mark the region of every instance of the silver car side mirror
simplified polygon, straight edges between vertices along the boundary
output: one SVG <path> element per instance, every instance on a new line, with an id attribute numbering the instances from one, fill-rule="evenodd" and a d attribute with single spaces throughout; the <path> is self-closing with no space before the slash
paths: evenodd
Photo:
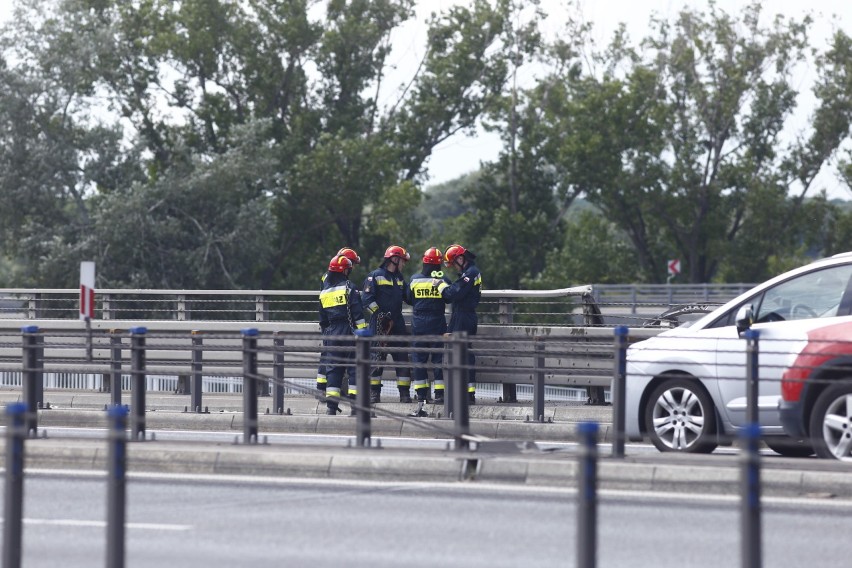
<path id="1" fill-rule="evenodd" d="M 751 328 L 751 327 L 754 322 L 754 312 L 753 307 L 751 304 L 745 305 L 740 308 L 737 313 L 735 322 L 737 330 L 739 336 L 742 336 L 744 332 Z"/>

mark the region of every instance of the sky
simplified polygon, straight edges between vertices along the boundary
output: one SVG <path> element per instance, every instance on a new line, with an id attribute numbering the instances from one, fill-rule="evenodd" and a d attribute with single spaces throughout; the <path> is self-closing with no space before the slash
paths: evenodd
<path id="1" fill-rule="evenodd" d="M 624 22 L 632 39 L 637 41 L 647 35 L 649 18 L 652 14 L 671 20 L 685 7 L 705 10 L 708 4 L 708 0 L 576 0 L 584 20 L 593 23 L 595 38 L 599 46 L 606 44 L 617 25 Z M 478 169 L 480 162 L 494 160 L 500 151 L 500 143 L 496 134 L 490 134 L 478 129 L 474 136 L 459 133 L 437 146 L 426 164 L 429 178 L 427 185 L 445 182 Z M 852 35 L 852 0 L 764 0 L 762 19 L 765 24 L 778 13 L 800 20 L 806 13 L 810 13 L 815 21 L 811 28 L 811 45 L 822 49 L 834 30 L 840 28 Z M 464 4 L 470 0 L 418 0 L 415 18 L 396 31 L 393 40 L 392 63 L 397 66 L 399 74 L 395 84 L 405 83 L 405 73 L 413 73 L 425 50 L 426 22 L 432 12 L 441 12 L 453 5 Z M 800 108 L 792 121 L 793 131 L 805 129 L 815 100 L 807 93 L 814 78 L 813 70 L 805 68 L 797 79 L 800 86 Z M 564 0 L 540 0 L 540 6 L 548 16 L 545 25 L 545 35 L 552 38 L 561 28 L 568 12 Z M 829 196 L 852 200 L 852 192 L 839 184 L 831 167 L 826 167 L 817 181 L 829 190 Z M 717 8 L 735 15 L 749 4 L 751 0 L 716 0 Z M 0 23 L 11 16 L 12 4 L 11 0 L 0 0 Z M 386 84 L 394 86 L 394 75 L 388 75 Z M 395 96 L 393 92 L 388 92 L 388 101 Z"/>

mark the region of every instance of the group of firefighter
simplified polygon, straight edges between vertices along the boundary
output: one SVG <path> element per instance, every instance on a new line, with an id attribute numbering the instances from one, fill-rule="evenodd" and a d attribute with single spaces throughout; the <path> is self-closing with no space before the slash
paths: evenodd
<path id="1" fill-rule="evenodd" d="M 424 252 L 422 270 L 406 281 L 402 271 L 411 256 L 403 246 L 392 245 L 387 248 L 380 266 L 368 274 L 359 290 L 349 279 L 352 269 L 361 262 L 359 255 L 351 248 L 342 247 L 332 259 L 321 284 L 319 317 L 323 336 L 323 349 L 317 376 L 317 388 L 325 393 L 328 414 L 335 416 L 340 410 L 344 374 L 348 374 L 348 389 L 344 395 L 354 399 L 357 394 L 354 344 L 353 335 L 388 336 L 409 336 L 409 331 L 402 313 L 404 303 L 412 306 L 411 328 L 413 334 L 410 353 L 404 349 L 393 349 L 390 353 L 394 361 L 400 402 L 411 403 L 412 368 L 406 365 L 413 363 L 413 383 L 416 400 L 444 404 L 444 385 L 442 368 L 442 341 L 435 341 L 437 336 L 459 331 L 475 336 L 477 329 L 476 309 L 480 301 L 482 278 L 475 262 L 476 255 L 459 244 L 452 244 L 444 252 L 433 246 Z M 370 370 L 370 401 L 375 404 L 381 401 L 383 362 L 388 353 L 378 352 L 378 358 Z M 468 402 L 475 405 L 475 356 L 468 350 Z M 453 282 L 443 274 L 442 264 L 458 272 L 458 278 Z M 431 397 L 427 368 L 433 369 L 434 398 Z M 445 316 L 445 304 L 452 304 L 451 317 L 448 326 Z M 430 340 L 418 340 L 417 336 L 431 336 Z"/>

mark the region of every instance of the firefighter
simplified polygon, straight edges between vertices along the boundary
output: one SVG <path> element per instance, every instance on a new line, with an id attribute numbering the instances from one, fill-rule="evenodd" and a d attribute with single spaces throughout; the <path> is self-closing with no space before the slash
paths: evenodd
<path id="1" fill-rule="evenodd" d="M 437 288 L 433 286 L 433 279 L 442 279 L 448 286 L 451 282 L 445 277 L 441 267 L 443 257 L 440 249 L 432 247 L 424 252 L 422 271 L 411 276 L 409 287 L 409 299 L 413 307 L 412 332 L 414 336 L 431 335 L 443 335 L 448 330 L 445 314 L 445 302 Z M 434 403 L 444 404 L 444 390 L 443 373 L 441 367 L 443 359 L 442 352 L 427 353 L 421 352 L 417 348 L 438 349 L 443 347 L 443 342 L 427 341 L 419 341 L 415 339 L 411 356 L 412 362 L 416 364 L 413 370 L 413 382 L 418 401 L 428 402 L 430 391 L 426 364 L 430 362 L 433 366 L 434 384 Z"/>
<path id="2" fill-rule="evenodd" d="M 323 350 L 320 357 L 320 362 L 317 373 L 317 389 L 325 393 L 327 384 L 326 367 L 326 355 L 325 342 L 323 342 Z M 335 256 L 343 255 L 351 261 L 353 265 L 360 265 L 360 257 L 354 249 L 347 247 L 343 247 L 337 252 Z M 357 391 L 353 376 L 349 376 L 349 385 L 348 398 L 355 398 Z M 325 273 L 321 278 L 323 285 L 329 273 Z"/>
<path id="3" fill-rule="evenodd" d="M 481 273 L 475 263 L 476 255 L 459 244 L 452 244 L 444 254 L 444 264 L 458 271 L 459 277 L 451 284 L 447 284 L 444 280 L 436 278 L 431 281 L 444 300 L 452 304 L 452 311 L 447 333 L 464 331 L 471 335 L 476 335 L 478 324 L 476 309 L 479 303 L 481 295 L 482 278 Z M 468 400 L 470 405 L 475 404 L 475 354 L 468 348 Z"/>
<path id="4" fill-rule="evenodd" d="M 392 245 L 385 250 L 383 261 L 379 267 L 368 275 L 364 282 L 362 300 L 370 316 L 370 329 L 374 335 L 409 335 L 402 313 L 402 303 L 408 299 L 406 281 L 401 271 L 411 256 L 402 246 Z M 407 354 L 400 352 L 393 352 L 393 360 L 397 363 L 396 372 L 400 402 L 411 402 L 410 387 L 411 383 L 410 368 L 398 366 L 409 361 Z M 371 390 L 370 397 L 371 403 L 380 402 L 382 367 L 374 364 L 371 374 Z M 379 364 L 386 359 L 387 353 L 380 352 L 378 356 Z"/>
<path id="5" fill-rule="evenodd" d="M 326 348 L 325 357 L 327 414 L 335 415 L 340 411 L 339 403 L 344 372 L 348 371 L 351 381 L 356 378 L 354 365 L 355 355 L 354 349 L 355 343 L 352 337 L 356 331 L 368 328 L 363 315 L 363 306 L 358 290 L 348 279 L 354 263 L 344 255 L 336 255 L 331 259 L 319 296 L 320 303 L 319 317 Z"/>

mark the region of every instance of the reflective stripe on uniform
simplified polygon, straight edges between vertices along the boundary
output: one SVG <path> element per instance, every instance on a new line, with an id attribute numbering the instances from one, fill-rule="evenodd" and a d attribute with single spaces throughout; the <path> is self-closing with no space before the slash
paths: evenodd
<path id="1" fill-rule="evenodd" d="M 430 298 L 441 299 L 441 292 L 433 286 L 431 280 L 425 279 L 419 279 L 417 280 L 413 280 L 410 285 L 414 298 Z"/>
<path id="2" fill-rule="evenodd" d="M 383 276 L 375 276 L 374 279 L 375 284 L 380 285 L 386 285 L 391 286 L 395 283 L 391 280 L 390 280 Z"/>
<path id="3" fill-rule="evenodd" d="M 347 287 L 345 283 L 340 285 L 332 287 L 322 291 L 319 296 L 321 304 L 323 308 L 329 308 L 348 304 L 347 303 L 347 293 L 346 295 Z"/>

